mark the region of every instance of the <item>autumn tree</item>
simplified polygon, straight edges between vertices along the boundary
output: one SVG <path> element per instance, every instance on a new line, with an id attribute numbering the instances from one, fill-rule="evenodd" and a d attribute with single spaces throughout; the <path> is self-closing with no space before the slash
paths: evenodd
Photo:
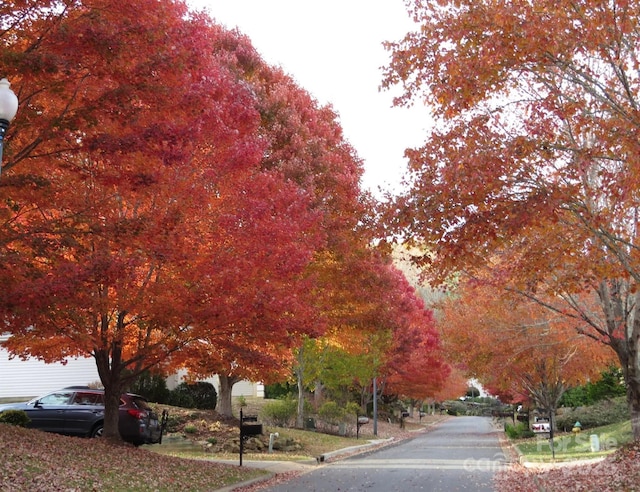
<path id="1" fill-rule="evenodd" d="M 445 359 L 449 365 L 450 371 L 448 376 L 441 388 L 434 393 L 428 400 L 434 402 L 442 402 L 448 400 L 458 399 L 466 393 L 469 385 L 469 379 L 465 374 L 464 370 L 458 365 L 453 363 L 453 359 L 449 358 L 446 354 L 445 346 L 446 341 L 442 334 L 440 336 L 441 342 L 445 356 Z"/>
<path id="2" fill-rule="evenodd" d="M 188 340 L 190 323 L 179 300 L 189 293 L 179 265 L 188 262 L 189 223 L 207 191 L 195 181 L 202 176 L 195 156 L 219 161 L 221 167 L 204 182 L 209 184 L 226 167 L 233 168 L 233 157 L 251 138 L 242 138 L 255 128 L 255 113 L 243 107 L 242 100 L 250 101 L 250 94 L 239 88 L 207 53 L 201 20 L 183 20 L 187 9 L 174 2 L 140 2 L 130 5 L 96 2 L 89 7 L 76 2 L 3 6 L 3 65 L 20 93 L 21 109 L 13 129 L 3 177 L 3 219 L 2 240 L 3 322 L 12 336 L 6 346 L 15 354 L 53 361 L 76 355 L 93 355 L 106 393 L 105 435 L 117 439 L 118 403 L 126 368 L 133 375 L 182 347 Z M 215 146 L 203 146 L 204 137 L 216 142 Z"/>
<path id="3" fill-rule="evenodd" d="M 354 398 L 352 394 L 357 386 L 364 384 L 366 388 L 374 376 L 376 369 L 376 362 L 374 350 L 370 350 L 365 353 L 362 349 L 365 345 L 371 349 L 372 342 L 371 337 L 367 338 L 363 333 L 353 333 L 349 332 L 348 346 L 342 345 L 335 333 L 326 333 L 323 337 L 307 339 L 296 352 L 297 357 L 295 367 L 297 382 L 313 393 L 313 405 L 317 410 L 325 400 L 335 401 L 344 406 Z M 359 350 L 353 350 L 354 345 L 358 346 Z M 359 402 L 364 409 L 364 401 Z"/>
<path id="4" fill-rule="evenodd" d="M 638 46 L 640 6 L 637 2 L 520 2 L 463 0 L 454 2 L 407 2 L 418 29 L 396 43 L 388 43 L 392 59 L 385 72 L 384 87 L 400 86 L 404 92 L 395 100 L 400 106 L 421 98 L 433 112 L 434 128 L 423 147 L 407 151 L 410 169 L 407 191 L 390 207 L 390 222 L 409 239 L 428 247 L 430 253 L 417 259 L 437 283 L 461 270 L 474 277 L 480 269 L 491 268 L 495 284 L 536 300 L 554 312 L 573 320 L 582 333 L 608 344 L 617 355 L 626 380 L 634 437 L 640 440 L 640 306 L 638 238 L 638 132 Z"/>
<path id="5" fill-rule="evenodd" d="M 216 313 L 215 319 L 227 319 L 230 327 L 226 330 L 212 329 L 198 341 L 199 354 L 190 354 L 184 365 L 192 374 L 202 377 L 218 374 L 220 378 L 220 414 L 231 416 L 231 393 L 233 385 L 243 378 L 269 383 L 277 380 L 290 369 L 292 350 L 303 336 L 315 335 L 317 327 L 315 309 L 301 293 L 313 288 L 313 281 L 304 275 L 305 269 L 322 239 L 316 213 L 309 209 L 307 196 L 293 183 L 283 181 L 279 175 L 268 187 L 263 177 L 273 175 L 273 171 L 259 171 L 250 198 L 244 200 L 246 208 L 242 211 L 228 210 L 230 218 L 240 216 L 245 218 L 229 236 L 232 246 L 226 241 L 216 241 L 222 246 L 212 263 L 216 265 L 217 276 L 226 280 L 216 291 L 216 302 L 209 308 Z M 225 270 L 225 265 L 233 268 L 242 267 L 239 279 L 237 270 Z M 223 315 L 219 314 L 221 300 L 224 306 Z M 234 207 L 237 203 L 229 200 L 229 206 Z"/>
<path id="6" fill-rule="evenodd" d="M 307 340 L 296 350 L 296 362 L 293 368 L 298 385 L 298 427 L 303 425 L 305 389 L 313 390 L 317 402 L 321 401 L 325 385 L 335 393 L 345 389 L 346 381 L 352 382 L 357 378 L 361 378 L 361 382 L 369 381 L 382 363 L 380 346 L 371 343 L 373 339 L 386 338 L 389 327 L 387 321 L 391 318 L 386 313 L 390 293 L 396 288 L 385 273 L 388 265 L 356 235 L 354 230 L 349 244 L 353 247 L 347 254 L 339 248 L 327 249 L 319 254 L 309 268 L 309 272 L 316 280 L 316 287 L 312 294 L 315 298 L 315 304 L 326 326 L 325 331 L 318 340 Z M 347 367 L 342 360 L 337 366 L 331 363 L 337 358 L 351 359 L 351 365 Z M 348 369 L 346 373 L 340 369 Z M 327 371 L 329 365 L 333 366 Z"/>
<path id="7" fill-rule="evenodd" d="M 2 5 L 2 64 L 20 96 L 21 109 L 9 135 L 2 182 L 1 266 L 3 289 L 0 301 L 5 329 L 13 334 L 5 346 L 16 355 L 54 361 L 77 355 L 94 356 L 106 392 L 105 435 L 117 439 L 118 398 L 127 381 L 146 369 L 176 363 L 170 359 L 195 341 L 212 339 L 228 348 L 234 346 L 233 337 L 254 329 L 253 343 L 259 344 L 261 332 L 278 342 L 305 323 L 301 311 L 284 285 L 306 265 L 316 237 L 316 215 L 308 208 L 308 196 L 284 182 L 278 172 L 262 172 L 259 165 L 264 148 L 258 131 L 260 122 L 254 93 L 229 70 L 216 46 L 218 31 L 207 17 L 189 14 L 184 3 L 169 1 L 117 2 L 105 0 L 86 5 L 75 1 Z M 267 272 L 279 272 L 280 280 L 269 283 Z"/>
<path id="8" fill-rule="evenodd" d="M 548 413 L 554 413 L 561 398 L 566 390 L 596 377 L 613 362 L 614 355 L 605 345 L 577 332 L 574 322 L 566 317 L 554 314 L 539 304 L 477 282 L 462 282 L 454 294 L 442 302 L 439 323 L 445 349 L 450 359 L 466 368 L 467 376 L 477 378 L 488 391 L 506 403 L 529 402 Z"/>
<path id="9" fill-rule="evenodd" d="M 291 350 L 302 335 L 313 334 L 315 311 L 298 292 L 309 289 L 312 284 L 303 274 L 317 246 L 322 242 L 317 216 L 309 207 L 308 197 L 294 184 L 283 180 L 279 174 L 258 169 L 243 182 L 235 178 L 226 185 L 218 184 L 222 196 L 213 222 L 205 227 L 194 248 L 198 253 L 191 266 L 195 276 L 200 275 L 199 286 L 207 300 L 195 311 L 204 326 L 197 341 L 173 359 L 173 365 L 186 368 L 193 377 L 205 378 L 217 373 L 220 378 L 219 413 L 231 417 L 231 393 L 233 385 L 241 379 L 269 382 L 289 369 Z M 201 276 L 208 271 L 207 279 Z"/>
<path id="10" fill-rule="evenodd" d="M 421 399 L 431 396 L 441 387 L 449 371 L 439 347 L 439 339 L 432 315 L 401 272 L 390 263 L 389 258 L 371 256 L 370 270 L 361 270 L 358 276 L 355 269 L 346 278 L 349 284 L 347 289 L 333 305 L 335 310 L 345 309 L 344 313 L 336 312 L 332 323 L 323 337 L 308 342 L 299 353 L 297 369 L 302 373 L 298 383 L 313 390 L 318 402 L 322 401 L 321 392 L 327 390 L 337 398 L 350 391 L 360 393 L 360 403 L 364 410 L 372 398 L 372 380 L 377 377 L 381 392 Z"/>
<path id="11" fill-rule="evenodd" d="M 260 134 L 265 147 L 260 166 L 264 172 L 278 173 L 288 185 L 298 187 L 300 193 L 309 198 L 309 211 L 317 215 L 321 241 L 317 243 L 312 259 L 298 283 L 290 285 L 290 297 L 305 305 L 313 316 L 294 317 L 303 323 L 311 338 L 321 335 L 328 328 L 334 330 L 346 325 L 360 311 L 350 304 L 355 297 L 366 296 L 366 291 L 357 289 L 353 280 L 364 268 L 371 254 L 369 242 L 371 235 L 362 228 L 368 198 L 361 194 L 359 183 L 362 172 L 362 164 L 342 134 L 337 115 L 330 106 L 322 106 L 306 91 L 298 86 L 292 78 L 280 69 L 266 64 L 251 45 L 247 37 L 236 31 L 226 31 L 221 28 L 216 47 L 228 67 L 253 89 L 260 117 Z M 206 362 L 212 368 L 212 357 L 222 357 L 215 366 L 224 368 L 225 374 L 233 364 L 235 374 L 252 371 L 250 359 L 236 360 L 233 353 L 222 353 L 213 349 Z M 291 355 L 290 346 L 263 344 L 263 351 L 272 346 L 274 358 L 282 360 Z M 298 354 L 303 352 L 304 339 L 291 336 L 288 342 L 295 343 Z M 304 398 L 300 394 L 299 426 L 302 426 Z M 225 410 L 230 412 L 230 403 Z"/>
<path id="12" fill-rule="evenodd" d="M 441 350 L 439 338 L 431 312 L 424 309 L 420 320 L 415 320 L 405 333 L 397 336 L 394 342 L 393 356 L 389 361 L 385 369 L 388 375 L 386 379 L 386 392 L 416 401 L 423 401 L 434 397 L 444 388 L 451 373 L 451 369 L 445 358 L 445 354 Z"/>

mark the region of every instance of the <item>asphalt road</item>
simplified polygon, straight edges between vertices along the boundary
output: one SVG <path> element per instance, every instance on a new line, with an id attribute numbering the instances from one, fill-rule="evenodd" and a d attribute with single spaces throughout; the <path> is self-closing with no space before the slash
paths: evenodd
<path id="1" fill-rule="evenodd" d="M 492 480 L 493 474 L 505 465 L 505 458 L 499 444 L 497 431 L 492 425 L 491 418 L 479 417 L 457 417 L 446 421 L 427 433 L 418 433 L 417 437 L 366 455 L 329 463 L 286 482 L 263 490 L 277 492 L 342 492 L 347 491 L 370 492 L 410 491 L 447 492 L 461 491 L 488 492 L 493 491 Z"/>

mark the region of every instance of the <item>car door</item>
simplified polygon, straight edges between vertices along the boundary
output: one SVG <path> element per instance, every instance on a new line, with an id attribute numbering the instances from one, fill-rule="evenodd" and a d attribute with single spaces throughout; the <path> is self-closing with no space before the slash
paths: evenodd
<path id="1" fill-rule="evenodd" d="M 84 436 L 89 435 L 96 423 L 104 419 L 104 413 L 103 394 L 99 392 L 83 391 L 76 391 L 65 414 L 65 434 Z"/>
<path id="2" fill-rule="evenodd" d="M 65 411 L 69 409 L 69 405 L 74 392 L 72 391 L 62 390 L 45 396 L 33 401 L 33 405 L 29 405 L 30 409 L 25 410 L 31 422 L 29 426 L 35 428 L 50 432 L 64 433 L 64 429 Z"/>

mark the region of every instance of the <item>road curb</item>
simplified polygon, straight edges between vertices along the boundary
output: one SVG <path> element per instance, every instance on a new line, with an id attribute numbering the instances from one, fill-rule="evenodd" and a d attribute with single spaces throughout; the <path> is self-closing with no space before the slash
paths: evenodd
<path id="1" fill-rule="evenodd" d="M 269 467 L 282 469 L 275 471 L 271 471 L 263 476 L 242 482 L 239 482 L 216 490 L 213 492 L 230 492 L 270 480 L 279 474 L 298 471 L 302 473 L 312 470 L 319 466 L 340 460 L 354 455 L 363 454 L 369 451 L 373 451 L 390 445 L 402 442 L 405 439 L 399 439 L 395 437 L 390 438 L 370 440 L 365 444 L 352 446 L 325 453 L 317 457 L 316 460 L 286 461 L 253 461 L 245 462 L 248 466 L 252 466 L 256 468 L 268 469 Z M 420 432 L 426 432 L 446 419 L 442 419 L 420 429 L 415 430 L 416 434 Z"/>
<path id="2" fill-rule="evenodd" d="M 245 462 L 247 466 L 264 469 L 269 472 L 263 476 L 237 483 L 221 488 L 215 490 L 215 492 L 229 492 L 246 487 L 271 480 L 275 476 L 282 473 L 298 471 L 302 473 L 314 469 L 319 465 L 338 460 L 344 457 L 388 444 L 396 440 L 394 437 L 388 439 L 372 440 L 365 444 L 352 446 L 326 453 L 324 453 L 314 460 L 288 461 L 253 461 Z M 269 467 L 281 469 L 277 471 L 268 471 Z M 217 461 L 232 464 L 228 460 Z"/>
<path id="3" fill-rule="evenodd" d="M 327 462 L 333 459 L 339 458 L 342 456 L 351 454 L 360 451 L 364 451 L 370 448 L 381 445 L 387 444 L 395 440 L 395 438 L 389 438 L 387 439 L 371 440 L 366 444 L 353 446 L 325 453 L 324 453 L 318 457 L 318 463 L 322 463 Z"/>

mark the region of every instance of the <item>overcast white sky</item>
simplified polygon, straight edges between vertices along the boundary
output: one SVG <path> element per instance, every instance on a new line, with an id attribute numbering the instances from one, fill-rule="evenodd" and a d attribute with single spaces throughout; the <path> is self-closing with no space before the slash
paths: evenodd
<path id="1" fill-rule="evenodd" d="M 413 26 L 401 0 L 186 0 L 193 9 L 206 9 L 217 22 L 231 28 L 237 27 L 252 40 L 253 45 L 268 63 L 281 67 L 322 104 L 331 104 L 339 116 L 345 137 L 364 161 L 365 171 L 363 186 L 375 192 L 379 188 L 397 190 L 405 166 L 404 149 L 420 145 L 425 138 L 428 119 L 426 111 L 421 108 L 392 108 L 392 93 L 378 91 L 382 76 L 381 66 L 388 64 L 389 56 L 382 46 L 382 41 L 399 41 Z"/>

